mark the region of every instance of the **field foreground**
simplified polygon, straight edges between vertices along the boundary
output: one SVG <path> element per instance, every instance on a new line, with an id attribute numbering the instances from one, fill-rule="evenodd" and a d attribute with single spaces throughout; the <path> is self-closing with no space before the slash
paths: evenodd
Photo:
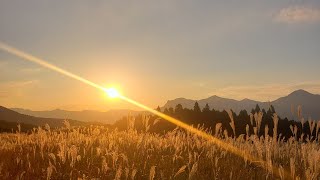
<path id="1" fill-rule="evenodd" d="M 220 148 L 211 142 L 177 128 L 163 135 L 154 134 L 146 131 L 139 132 L 131 127 L 124 131 L 112 130 L 97 126 L 73 128 L 68 127 L 57 130 L 51 130 L 47 125 L 45 129 L 39 128 L 28 134 L 18 132 L 0 134 L 0 179 L 320 179 L 320 147 L 317 141 L 302 141 L 293 137 L 287 141 L 276 140 L 269 136 L 258 138 L 255 134 L 249 137 L 245 135 L 236 138 L 226 137 L 221 133 L 216 133 L 215 136 L 249 154 L 265 160 L 260 166 Z"/>

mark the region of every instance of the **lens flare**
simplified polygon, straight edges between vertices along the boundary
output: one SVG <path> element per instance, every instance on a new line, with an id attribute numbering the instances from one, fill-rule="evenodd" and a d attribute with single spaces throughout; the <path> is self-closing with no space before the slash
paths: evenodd
<path id="1" fill-rule="evenodd" d="M 119 91 L 117 89 L 113 88 L 107 88 L 109 89 L 105 89 L 105 91 L 110 98 L 118 98 L 120 95 Z"/>
<path id="2" fill-rule="evenodd" d="M 53 70 L 69 77 L 101 90 L 108 94 L 109 97 L 114 98 L 119 98 L 129 103 L 148 111 L 153 114 L 158 116 L 165 120 L 174 124 L 186 130 L 199 136 L 212 142 L 220 148 L 225 150 L 253 163 L 261 167 L 266 169 L 266 161 L 260 158 L 254 157 L 250 154 L 245 151 L 238 148 L 229 143 L 227 143 L 205 132 L 191 126 L 179 120 L 160 112 L 131 99 L 122 95 L 114 88 L 106 88 L 86 79 L 72 73 L 49 63 L 44 60 L 31 55 L 8 45 L 0 42 L 0 49 L 25 60 L 27 60 L 40 65 L 49 69 Z M 278 172 L 277 167 L 273 166 L 274 173 Z M 287 174 L 289 172 L 284 172 Z"/>

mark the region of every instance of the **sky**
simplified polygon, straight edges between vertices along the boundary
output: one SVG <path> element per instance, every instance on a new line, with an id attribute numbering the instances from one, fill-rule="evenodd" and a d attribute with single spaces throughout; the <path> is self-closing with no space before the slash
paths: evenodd
<path id="1" fill-rule="evenodd" d="M 117 86 L 122 94 L 152 107 L 162 106 L 169 100 L 181 97 L 192 99 L 202 99 L 215 95 L 240 100 L 246 98 L 263 101 L 271 101 L 298 89 L 304 89 L 312 93 L 320 94 L 320 1 L 316 0 L 223 0 L 198 0 L 125 1 L 89 0 L 0 0 L 0 41 L 24 51 L 103 86 Z M 62 109 L 75 110 L 90 109 L 94 110 L 123 109 L 136 109 L 124 101 L 108 99 L 104 93 L 82 83 L 4 52 L 0 50 L 0 105 L 7 107 L 17 107 L 38 110 Z"/>

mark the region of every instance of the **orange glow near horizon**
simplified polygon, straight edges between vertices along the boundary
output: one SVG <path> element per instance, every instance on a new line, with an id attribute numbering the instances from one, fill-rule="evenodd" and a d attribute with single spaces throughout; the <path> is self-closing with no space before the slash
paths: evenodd
<path id="1" fill-rule="evenodd" d="M 0 49 L 7 52 L 11 54 L 40 65 L 60 73 L 69 77 L 75 79 L 100 90 L 106 93 L 112 98 L 118 98 L 136 106 L 162 118 L 163 119 L 180 127 L 203 138 L 212 142 L 222 149 L 234 154 L 255 164 L 265 169 L 266 162 L 264 160 L 254 157 L 242 150 L 238 149 L 238 148 L 219 139 L 205 132 L 191 126 L 177 119 L 155 110 L 138 102 L 127 97 L 121 94 L 114 88 L 106 88 L 88 80 L 65 70 L 49 63 L 42 59 L 36 57 L 24 52 L 5 44 L 0 42 Z M 274 172 L 277 173 L 277 171 Z"/>

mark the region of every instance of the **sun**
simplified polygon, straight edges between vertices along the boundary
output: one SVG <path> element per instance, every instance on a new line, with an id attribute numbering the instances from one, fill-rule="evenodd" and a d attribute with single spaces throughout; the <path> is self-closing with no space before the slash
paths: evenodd
<path id="1" fill-rule="evenodd" d="M 120 94 L 117 89 L 112 87 L 112 88 L 105 89 L 105 91 L 110 98 L 116 98 L 120 96 Z"/>

